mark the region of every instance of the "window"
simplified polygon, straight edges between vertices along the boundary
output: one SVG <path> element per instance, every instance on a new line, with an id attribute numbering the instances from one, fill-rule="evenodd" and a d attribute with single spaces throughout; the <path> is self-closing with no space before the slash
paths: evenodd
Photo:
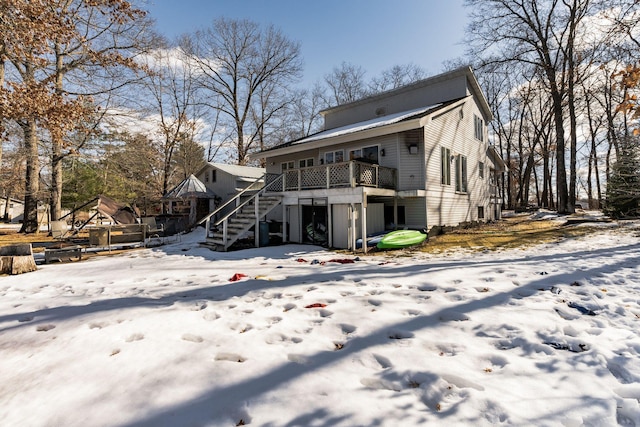
<path id="1" fill-rule="evenodd" d="M 369 147 L 364 147 L 362 150 L 362 157 L 366 160 L 373 163 L 377 164 L 378 162 L 378 146 L 371 146 Z"/>
<path id="2" fill-rule="evenodd" d="M 294 169 L 295 167 L 295 162 L 293 161 L 287 161 L 289 162 L 285 162 L 281 163 L 281 168 L 282 172 L 286 171 L 287 170 Z"/>
<path id="3" fill-rule="evenodd" d="M 479 117 L 475 115 L 474 116 L 474 131 L 475 137 L 477 140 L 484 141 L 484 120 Z"/>
<path id="4" fill-rule="evenodd" d="M 479 176 L 481 179 L 484 178 L 484 164 L 483 162 L 479 162 L 478 168 Z"/>
<path id="5" fill-rule="evenodd" d="M 370 146 L 356 149 L 349 151 L 349 160 L 362 160 L 373 163 L 377 164 L 379 161 L 379 148 L 376 144 L 376 146 Z"/>
<path id="6" fill-rule="evenodd" d="M 451 183 L 450 174 L 451 176 L 450 165 L 450 160 L 451 154 L 450 149 L 441 146 L 441 185 L 450 185 Z"/>
<path id="7" fill-rule="evenodd" d="M 478 206 L 478 219 L 480 220 L 484 219 L 484 207 L 482 206 Z"/>
<path id="8" fill-rule="evenodd" d="M 456 192 L 467 192 L 467 160 L 465 156 L 459 155 L 456 158 L 456 168 L 455 172 L 456 176 Z"/>
<path id="9" fill-rule="evenodd" d="M 206 172 L 205 171 L 204 177 L 205 183 L 208 183 L 209 181 L 209 174 Z"/>
<path id="10" fill-rule="evenodd" d="M 217 178 L 217 170 L 215 169 L 213 169 L 211 173 L 211 182 L 214 183 L 216 182 Z"/>
<path id="11" fill-rule="evenodd" d="M 305 159 L 299 160 L 299 167 L 302 168 L 309 167 L 313 166 L 314 163 L 313 158 L 308 158 L 310 159 Z"/>
<path id="12" fill-rule="evenodd" d="M 329 152 L 325 153 L 325 158 L 324 156 L 325 164 L 337 163 L 340 163 L 344 161 L 344 150 L 339 150 L 337 151 Z"/>

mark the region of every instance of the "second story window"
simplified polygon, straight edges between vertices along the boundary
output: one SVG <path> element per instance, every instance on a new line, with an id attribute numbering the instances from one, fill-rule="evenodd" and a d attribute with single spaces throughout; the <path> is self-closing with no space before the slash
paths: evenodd
<path id="1" fill-rule="evenodd" d="M 478 167 L 479 176 L 482 180 L 484 177 L 484 164 L 483 162 L 479 162 Z"/>
<path id="2" fill-rule="evenodd" d="M 475 115 L 474 116 L 474 134 L 476 139 L 482 141 L 484 141 L 484 123 L 483 119 Z"/>

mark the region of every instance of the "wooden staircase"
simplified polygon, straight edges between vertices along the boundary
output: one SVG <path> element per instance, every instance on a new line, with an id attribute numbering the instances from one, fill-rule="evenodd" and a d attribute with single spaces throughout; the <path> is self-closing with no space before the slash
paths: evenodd
<path id="1" fill-rule="evenodd" d="M 255 247 L 259 246 L 260 221 L 270 212 L 282 203 L 281 197 L 265 195 L 268 185 L 256 191 L 254 184 L 263 182 L 261 178 L 205 217 L 199 223 L 205 223 L 207 235 L 204 245 L 218 251 L 226 251 L 249 230 L 254 226 L 254 235 Z M 238 205 L 221 218 L 213 223 L 211 219 L 224 209 L 233 204 Z M 244 202 L 240 203 L 243 198 L 247 198 Z"/>

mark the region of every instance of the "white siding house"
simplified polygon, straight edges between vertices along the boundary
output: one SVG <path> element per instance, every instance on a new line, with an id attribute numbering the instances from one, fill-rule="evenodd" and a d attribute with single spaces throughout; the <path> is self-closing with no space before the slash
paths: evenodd
<path id="1" fill-rule="evenodd" d="M 266 170 L 263 168 L 209 162 L 198 171 L 196 176 L 215 197 L 210 200 L 209 211 L 213 210 L 217 207 L 233 198 L 239 192 L 263 179 Z M 229 208 L 219 213 L 224 215 L 234 206 L 230 206 Z"/>
<path id="2" fill-rule="evenodd" d="M 393 90 L 323 111 L 325 129 L 319 133 L 280 145 L 252 156 L 265 160 L 267 176 L 263 193 L 281 198 L 281 215 L 284 242 L 311 242 L 338 248 L 356 249 L 356 240 L 370 234 L 396 228 L 432 228 L 438 226 L 454 226 L 465 222 L 486 221 L 500 218 L 501 199 L 493 182 L 496 175 L 504 171 L 505 165 L 488 141 L 487 124 L 493 117 L 471 68 L 464 67 Z"/>
<path id="3" fill-rule="evenodd" d="M 15 223 L 19 222 L 23 220 L 24 212 L 24 204 L 22 200 L 12 198 L 0 197 L 0 221 L 5 221 Z"/>

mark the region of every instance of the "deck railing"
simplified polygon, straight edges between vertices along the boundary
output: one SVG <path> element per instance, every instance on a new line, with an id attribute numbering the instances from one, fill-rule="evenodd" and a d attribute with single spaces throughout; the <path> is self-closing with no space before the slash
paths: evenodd
<path id="1" fill-rule="evenodd" d="M 348 162 L 288 170 L 281 174 L 267 174 L 266 181 L 271 192 L 294 191 L 313 189 L 344 188 L 364 186 L 368 187 L 392 189 L 396 189 L 396 170 L 394 169 L 358 161 L 350 161 Z"/>

